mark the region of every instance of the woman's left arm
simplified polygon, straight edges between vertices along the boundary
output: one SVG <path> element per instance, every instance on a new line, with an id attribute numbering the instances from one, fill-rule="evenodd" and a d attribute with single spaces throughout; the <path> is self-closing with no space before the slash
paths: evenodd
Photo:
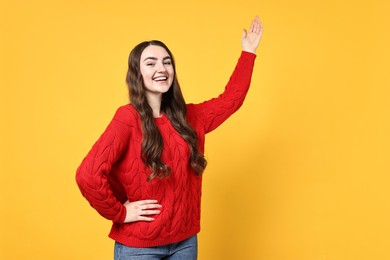
<path id="1" fill-rule="evenodd" d="M 205 133 L 211 132 L 221 124 L 236 111 L 240 108 L 244 100 L 250 85 L 252 73 L 254 65 L 254 61 L 256 57 L 255 53 L 258 46 L 259 45 L 263 30 L 259 18 L 256 16 L 251 25 L 248 31 L 244 29 L 242 37 L 242 52 L 237 64 L 227 84 L 223 93 L 217 97 L 199 104 L 188 106 L 188 112 L 196 116 L 203 126 Z"/>

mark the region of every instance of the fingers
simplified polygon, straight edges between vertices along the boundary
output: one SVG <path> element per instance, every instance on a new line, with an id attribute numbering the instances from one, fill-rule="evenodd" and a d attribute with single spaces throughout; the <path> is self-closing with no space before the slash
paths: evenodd
<path id="1" fill-rule="evenodd" d="M 260 17 L 256 17 L 257 21 L 257 25 L 255 33 L 256 32 L 257 34 L 261 34 L 263 29 L 262 24 L 259 18 Z"/>
<path id="2" fill-rule="evenodd" d="M 161 211 L 162 205 L 158 204 L 158 200 L 142 200 L 140 201 L 130 202 L 128 201 L 123 204 L 126 208 L 127 212 L 125 222 L 144 221 L 152 221 L 155 219 L 152 217 L 149 216 L 151 215 L 156 215 L 160 213 Z"/>
<path id="3" fill-rule="evenodd" d="M 155 200 L 142 200 L 135 202 L 138 203 L 142 205 L 145 204 L 155 204 L 159 201 Z"/>
<path id="4" fill-rule="evenodd" d="M 145 221 L 150 222 L 156 220 L 154 218 L 146 217 L 142 216 L 139 216 L 137 220 L 138 221 Z"/>
<path id="5" fill-rule="evenodd" d="M 162 207 L 161 205 L 157 204 L 155 205 L 142 206 L 138 209 L 144 214 L 147 214 L 149 212 L 156 212 L 156 211 L 160 212 L 160 210 Z"/>
<path id="6" fill-rule="evenodd" d="M 255 53 L 258 46 L 260 42 L 262 35 L 263 29 L 262 25 L 258 16 L 254 16 L 256 17 L 253 19 L 248 31 L 244 30 L 242 37 L 242 48 L 243 50 L 248 52 Z"/>
<path id="7" fill-rule="evenodd" d="M 256 26 L 256 17 L 253 21 L 252 19 L 251 27 L 250 25 L 249 32 L 253 32 Z"/>
<path id="8" fill-rule="evenodd" d="M 159 201 L 155 200 L 144 200 L 140 201 L 134 202 L 134 205 L 140 209 L 142 210 L 147 209 L 159 208 L 163 207 L 161 205 L 157 203 Z"/>
<path id="9" fill-rule="evenodd" d="M 143 201 L 139 201 L 138 216 L 138 220 L 141 221 L 152 221 L 155 219 L 151 217 L 147 217 L 150 215 L 156 215 L 160 213 L 161 211 L 162 210 L 158 210 L 163 206 L 159 204 L 158 205 L 157 200 L 145 200 Z"/>
<path id="10" fill-rule="evenodd" d="M 258 16 L 256 16 L 252 21 L 252 22 L 248 31 L 245 28 L 243 31 L 242 38 L 245 39 L 248 35 L 249 34 L 255 34 L 260 35 L 262 34 L 262 30 L 263 28 L 260 20 Z"/>
<path id="11" fill-rule="evenodd" d="M 142 216 L 149 215 L 155 215 L 160 213 L 162 211 L 158 210 L 143 210 L 142 212 Z"/>
<path id="12" fill-rule="evenodd" d="M 258 34 L 261 32 L 262 28 L 262 26 L 260 20 L 258 16 L 256 16 L 252 22 L 251 26 L 250 31 L 251 32 Z"/>
<path id="13" fill-rule="evenodd" d="M 246 29 L 243 29 L 242 39 L 243 37 L 243 39 L 246 38 L 247 34 L 247 33 Z"/>
<path id="14" fill-rule="evenodd" d="M 158 210 L 142 210 L 139 214 L 138 216 L 137 214 L 137 219 L 135 220 L 140 221 L 151 221 L 155 220 L 155 218 L 148 216 L 151 215 L 156 215 L 160 213 L 162 211 Z"/>

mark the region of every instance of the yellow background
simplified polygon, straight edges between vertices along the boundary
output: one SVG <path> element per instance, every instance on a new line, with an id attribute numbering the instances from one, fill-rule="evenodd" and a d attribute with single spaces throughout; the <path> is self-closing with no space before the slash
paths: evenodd
<path id="1" fill-rule="evenodd" d="M 240 52 L 241 31 L 257 13 L 264 24 L 264 34 L 258 53 L 251 89 L 242 109 L 207 138 L 206 150 L 209 166 L 204 176 L 202 216 L 202 231 L 199 236 L 199 259 L 329 260 L 356 259 L 390 259 L 390 159 L 389 26 L 389 4 L 384 1 L 297 0 L 197 1 L 64 0 L 2 1 L 0 5 L 0 120 L 0 193 L 0 259 L 112 259 L 113 241 L 106 237 L 111 224 L 96 213 L 81 196 L 74 180 L 76 168 L 109 122 L 117 107 L 128 102 L 125 80 L 128 52 L 142 40 L 159 39 L 166 42 L 175 55 L 179 77 L 187 102 L 198 102 L 215 96 L 221 92 L 233 69 Z"/>

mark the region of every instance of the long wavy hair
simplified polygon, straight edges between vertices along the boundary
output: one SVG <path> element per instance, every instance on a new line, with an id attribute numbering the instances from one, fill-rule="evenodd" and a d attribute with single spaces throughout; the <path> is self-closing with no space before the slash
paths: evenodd
<path id="1" fill-rule="evenodd" d="M 171 58 L 174 71 L 174 79 L 170 88 L 162 97 L 161 110 L 167 117 L 175 129 L 188 144 L 190 152 L 189 161 L 191 166 L 197 175 L 201 175 L 206 167 L 207 163 L 203 155 L 198 151 L 197 146 L 198 139 L 195 131 L 187 121 L 186 116 L 187 111 L 186 104 L 179 85 L 176 74 L 176 70 L 174 58 L 171 52 L 165 44 L 160 41 L 153 40 L 143 42 L 134 47 L 129 56 L 128 63 L 128 70 L 126 80 L 129 90 L 130 102 L 140 115 L 143 134 L 141 157 L 145 164 L 151 169 L 151 173 L 147 180 L 150 181 L 156 177 L 169 177 L 171 169 L 161 160 L 161 156 L 164 144 L 163 139 L 154 119 L 152 109 L 147 101 L 143 79 L 140 69 L 140 58 L 145 48 L 151 45 L 163 47 L 167 52 Z"/>

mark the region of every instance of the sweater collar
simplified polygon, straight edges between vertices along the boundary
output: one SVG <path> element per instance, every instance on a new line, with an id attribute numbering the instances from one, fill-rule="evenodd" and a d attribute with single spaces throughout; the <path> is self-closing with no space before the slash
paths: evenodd
<path id="1" fill-rule="evenodd" d="M 160 117 L 154 118 L 154 119 L 157 125 L 158 124 L 163 124 L 167 122 L 168 120 L 168 119 L 165 114 L 166 113 L 162 113 Z"/>

